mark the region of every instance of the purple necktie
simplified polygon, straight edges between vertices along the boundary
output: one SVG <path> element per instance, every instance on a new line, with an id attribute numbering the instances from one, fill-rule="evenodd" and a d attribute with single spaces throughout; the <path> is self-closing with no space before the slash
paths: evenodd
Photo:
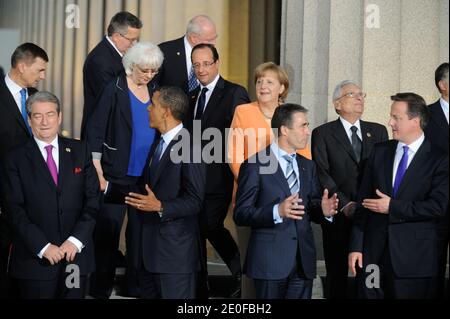
<path id="1" fill-rule="evenodd" d="M 397 170 L 394 183 L 393 192 L 393 197 L 395 197 L 399 188 L 403 178 L 407 169 L 408 159 L 408 153 L 409 149 L 408 146 L 403 146 L 404 152 L 398 167 Z"/>
<path id="2" fill-rule="evenodd" d="M 58 176 L 57 167 L 55 162 L 53 158 L 52 151 L 53 146 L 51 145 L 49 145 L 45 147 L 45 148 L 47 152 L 47 162 L 46 162 L 51 175 L 55 183 L 55 185 L 58 185 Z"/>

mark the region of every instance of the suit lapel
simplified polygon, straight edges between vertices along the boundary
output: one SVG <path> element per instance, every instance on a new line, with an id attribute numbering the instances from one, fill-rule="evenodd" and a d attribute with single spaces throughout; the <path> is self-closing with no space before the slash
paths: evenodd
<path id="1" fill-rule="evenodd" d="M 344 150 L 346 151 L 356 164 L 358 164 L 354 151 L 343 126 L 340 120 L 338 118 L 338 120 L 333 123 L 335 123 L 333 131 L 333 135 L 336 140 L 342 145 Z"/>
<path id="2" fill-rule="evenodd" d="M 287 197 L 291 196 L 291 193 L 285 176 L 279 162 L 273 152 L 269 145 L 268 149 L 270 150 L 270 159 L 269 163 L 277 163 L 277 169 L 275 174 L 273 174 L 274 177 L 277 182 L 281 187 L 283 191 L 286 195 Z M 267 148 L 266 151 L 267 153 Z"/>
<path id="3" fill-rule="evenodd" d="M 444 135 L 448 138 L 449 134 L 449 125 L 447 121 L 443 110 L 440 104 L 440 101 L 439 101 L 435 103 L 435 106 L 434 111 L 431 112 L 431 117 L 435 123 L 439 126 Z"/>
<path id="4" fill-rule="evenodd" d="M 362 140 L 363 145 L 362 150 L 362 155 L 361 160 L 366 159 L 370 156 L 370 154 L 369 150 L 371 150 L 374 143 L 373 142 L 374 134 L 370 129 L 366 122 L 365 122 L 361 120 L 360 122 L 361 126 Z"/>
<path id="5" fill-rule="evenodd" d="M 414 176 L 416 171 L 420 170 L 420 166 L 426 159 L 427 155 L 430 150 L 430 146 L 428 142 L 428 141 L 425 140 L 424 142 L 418 150 L 414 157 L 405 173 L 398 190 L 396 197 L 399 198 L 407 186 L 408 185 L 414 181 Z"/>
<path id="6" fill-rule="evenodd" d="M 170 160 L 171 158 L 172 147 L 180 140 L 181 136 L 182 135 L 178 135 L 172 140 L 165 150 L 157 166 L 156 171 L 154 175 L 152 180 L 150 180 L 152 187 L 156 187 L 156 185 L 158 182 L 164 169 Z M 149 166 L 150 164 L 151 166 L 151 160 L 150 162 Z"/>
<path id="7" fill-rule="evenodd" d="M 222 98 L 224 90 L 224 80 L 220 77 L 212 93 L 202 117 L 202 123 L 207 123 L 209 116 L 215 112 L 217 107 L 219 103 Z"/>
<path id="8" fill-rule="evenodd" d="M 27 147 L 27 155 L 30 161 L 32 166 L 34 166 L 37 170 L 50 186 L 56 188 L 56 186 L 51 175 L 43 156 L 39 149 L 39 148 L 34 139 L 33 139 L 28 142 Z"/>
<path id="9" fill-rule="evenodd" d="M 63 138 L 59 138 L 59 160 L 58 183 L 58 188 L 61 189 L 63 185 L 67 184 L 66 180 L 75 172 L 72 172 L 73 166 L 73 156 L 72 149 L 67 146 L 65 141 Z"/>
<path id="10" fill-rule="evenodd" d="M 19 124 L 22 129 L 28 134 L 26 135 L 30 135 L 23 118 L 21 113 L 15 101 L 13 96 L 6 85 L 5 81 L 4 79 L 0 79 L 0 100 L 1 98 L 0 105 L 4 106 L 7 112 L 9 112 L 15 119 Z M 28 94 L 31 95 L 30 89 L 28 89 Z"/>
<path id="11" fill-rule="evenodd" d="M 118 91 L 117 98 L 118 96 L 119 101 L 116 101 L 116 107 L 118 107 L 126 122 L 130 128 L 132 128 L 132 124 L 131 103 L 130 98 L 129 94 L 130 94 L 126 79 L 126 78 L 121 76 L 117 80 L 116 87 Z"/>
<path id="12" fill-rule="evenodd" d="M 307 171 L 302 158 L 297 153 L 296 158 L 299 171 L 300 187 L 299 195 L 300 193 L 300 198 L 305 199 L 307 197 L 304 195 L 309 193 L 309 189 L 307 189 L 307 188 L 309 184 L 307 180 Z"/>
<path id="13" fill-rule="evenodd" d="M 388 191 L 389 196 L 392 196 L 393 192 L 393 168 L 396 151 L 398 143 L 399 142 L 393 142 L 388 149 L 386 156 L 386 160 L 384 162 L 385 171 L 384 174 L 385 178 L 386 188 Z"/>

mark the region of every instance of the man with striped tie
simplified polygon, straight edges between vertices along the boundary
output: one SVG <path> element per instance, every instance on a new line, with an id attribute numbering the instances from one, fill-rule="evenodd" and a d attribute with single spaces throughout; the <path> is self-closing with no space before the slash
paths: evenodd
<path id="1" fill-rule="evenodd" d="M 238 226 L 250 226 L 252 230 L 243 271 L 255 281 L 256 297 L 260 299 L 311 299 L 313 280 L 316 276 L 316 256 L 311 221 L 319 223 L 326 217 L 334 216 L 337 212 L 338 202 L 336 193 L 329 198 L 327 189 L 322 194 L 314 163 L 297 154 L 295 150 L 304 149 L 310 136 L 309 125 L 306 115 L 307 111 L 302 105 L 286 104 L 277 108 L 272 119 L 272 126 L 277 140 L 264 150 L 249 159 L 242 165 L 239 176 L 234 219 Z"/>

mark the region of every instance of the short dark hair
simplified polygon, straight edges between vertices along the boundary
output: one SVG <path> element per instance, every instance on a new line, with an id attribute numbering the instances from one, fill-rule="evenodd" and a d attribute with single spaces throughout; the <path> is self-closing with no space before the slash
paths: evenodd
<path id="1" fill-rule="evenodd" d="M 447 62 L 442 64 L 436 69 L 435 74 L 435 83 L 439 91 L 440 93 L 441 91 L 439 85 L 439 83 L 440 81 L 446 79 L 448 82 L 449 67 L 449 63 Z"/>
<path id="2" fill-rule="evenodd" d="M 408 118 L 411 119 L 418 117 L 420 118 L 420 125 L 423 131 L 428 124 L 429 118 L 429 110 L 425 101 L 420 95 L 410 92 L 405 93 L 398 93 L 392 97 L 391 95 L 391 100 L 397 102 L 406 102 L 408 107 L 407 112 Z"/>
<path id="3" fill-rule="evenodd" d="M 17 47 L 13 53 L 11 57 L 11 68 L 15 68 L 19 62 L 24 61 L 27 65 L 32 64 L 35 59 L 39 57 L 46 62 L 49 61 L 47 53 L 40 47 L 35 44 L 31 43 L 25 43 Z"/>
<path id="4" fill-rule="evenodd" d="M 197 45 L 192 49 L 191 57 L 191 61 L 192 61 L 192 57 L 194 52 L 197 50 L 207 48 L 208 50 L 209 48 L 212 53 L 214 62 L 218 61 L 219 59 L 219 54 L 215 46 L 211 44 L 206 43 L 202 43 Z"/>
<path id="5" fill-rule="evenodd" d="M 108 36 L 112 36 L 115 32 L 124 35 L 126 34 L 129 27 L 137 29 L 142 29 L 143 25 L 140 19 L 134 15 L 126 11 L 122 11 L 113 16 L 108 27 Z"/>
<path id="6" fill-rule="evenodd" d="M 46 91 L 38 91 L 30 96 L 26 101 L 26 110 L 28 115 L 31 115 L 32 111 L 32 107 L 34 103 L 39 102 L 50 102 L 56 104 L 56 109 L 59 115 L 61 111 L 61 107 L 59 99 L 53 93 Z"/>
<path id="7" fill-rule="evenodd" d="M 181 88 L 172 86 L 163 86 L 157 90 L 160 94 L 159 101 L 164 108 L 169 108 L 173 116 L 176 120 L 183 121 L 188 113 L 189 104 L 189 100 L 186 94 Z"/>
<path id="8" fill-rule="evenodd" d="M 275 111 L 271 121 L 271 125 L 275 135 L 280 131 L 282 126 L 285 126 L 290 128 L 292 127 L 293 115 L 296 113 L 308 113 L 308 109 L 298 104 L 293 104 L 288 103 L 278 106 Z"/>

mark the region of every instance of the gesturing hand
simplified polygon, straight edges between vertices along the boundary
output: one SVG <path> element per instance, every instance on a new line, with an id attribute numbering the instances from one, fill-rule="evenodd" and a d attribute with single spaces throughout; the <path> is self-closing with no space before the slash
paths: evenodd
<path id="1" fill-rule="evenodd" d="M 381 198 L 377 199 L 365 199 L 363 202 L 363 206 L 373 212 L 381 214 L 388 214 L 389 212 L 389 207 L 391 198 L 383 193 L 377 189 L 376 194 Z"/>
<path id="2" fill-rule="evenodd" d="M 328 198 L 329 194 L 329 193 L 328 189 L 324 189 L 322 200 L 321 204 L 323 213 L 324 216 L 329 217 L 336 215 L 338 212 L 338 206 L 339 200 L 336 193 L 330 198 Z"/>
<path id="3" fill-rule="evenodd" d="M 148 185 L 145 186 L 148 195 L 144 195 L 135 193 L 130 193 L 125 199 L 125 203 L 141 211 L 146 212 L 159 212 L 161 209 L 161 203 L 156 197 Z"/>
<path id="4" fill-rule="evenodd" d="M 284 200 L 279 206 L 278 209 L 279 214 L 281 218 L 289 218 L 295 220 L 302 220 L 305 213 L 304 209 L 306 208 L 302 205 L 302 199 L 300 198 L 298 193 L 297 193 L 293 195 L 292 195 Z"/>

